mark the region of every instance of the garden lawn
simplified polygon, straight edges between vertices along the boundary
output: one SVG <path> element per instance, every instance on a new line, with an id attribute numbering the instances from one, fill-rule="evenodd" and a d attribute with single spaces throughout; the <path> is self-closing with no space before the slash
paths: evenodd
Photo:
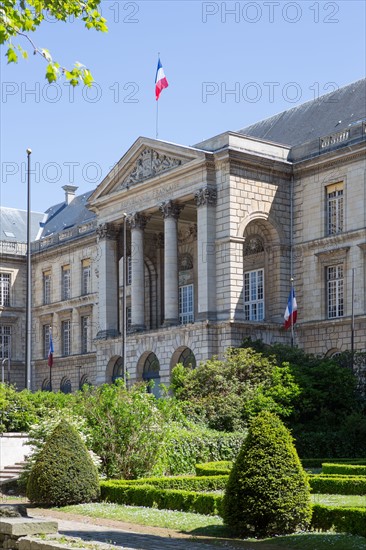
<path id="1" fill-rule="evenodd" d="M 106 503 L 95 503 L 93 504 L 84 504 L 57 508 L 58 511 L 73 514 L 78 514 L 92 518 L 102 518 L 123 521 L 124 522 L 170 529 L 196 536 L 204 536 L 221 538 L 231 536 L 228 530 L 224 525 L 221 517 L 147 508 L 121 505 Z M 273 550 L 366 550 L 366 538 L 337 533 L 330 532 L 326 533 L 302 533 L 286 536 L 276 537 L 260 540 L 248 539 L 253 547 L 257 549 L 273 547 Z M 344 497 L 340 495 L 316 495 L 316 497 L 337 497 L 340 499 L 357 498 L 359 497 Z M 342 505 L 340 501 L 335 505 Z M 243 545 L 243 549 L 248 546 Z"/>

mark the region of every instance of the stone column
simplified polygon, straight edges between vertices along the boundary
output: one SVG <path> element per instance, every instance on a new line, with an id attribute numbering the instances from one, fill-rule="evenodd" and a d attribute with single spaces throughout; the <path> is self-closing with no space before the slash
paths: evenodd
<path id="1" fill-rule="evenodd" d="M 215 209 L 217 197 L 216 189 L 205 187 L 195 193 L 195 199 L 197 207 L 197 245 L 198 249 L 197 254 L 198 288 L 198 320 L 213 320 L 216 316 L 216 253 L 215 249 L 216 227 L 216 209 Z"/>
<path id="2" fill-rule="evenodd" d="M 117 245 L 117 230 L 113 225 L 105 223 L 98 226 L 97 231 L 97 235 L 99 250 L 98 273 L 99 271 L 99 326 L 97 338 L 102 339 L 112 338 L 118 336 L 118 268 Z"/>
<path id="3" fill-rule="evenodd" d="M 132 277 L 131 286 L 131 331 L 140 331 L 145 330 L 145 277 L 144 254 L 144 231 L 148 218 L 144 215 L 140 213 L 134 213 L 127 218 L 131 228 L 131 273 Z"/>
<path id="4" fill-rule="evenodd" d="M 178 244 L 177 225 L 179 214 L 184 206 L 168 201 L 161 204 L 160 209 L 164 218 L 164 326 L 171 326 L 179 324 L 179 301 L 178 278 Z"/>

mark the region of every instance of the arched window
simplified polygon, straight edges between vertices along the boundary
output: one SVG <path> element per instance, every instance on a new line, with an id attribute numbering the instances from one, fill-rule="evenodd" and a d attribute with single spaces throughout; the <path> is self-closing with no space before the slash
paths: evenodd
<path id="1" fill-rule="evenodd" d="M 144 364 L 143 373 L 143 380 L 147 382 L 154 381 L 154 388 L 148 387 L 148 392 L 153 394 L 157 397 L 161 396 L 160 395 L 159 385 L 160 381 L 160 365 L 159 361 L 154 353 L 150 353 L 146 360 Z"/>
<path id="2" fill-rule="evenodd" d="M 187 348 L 185 348 L 180 355 L 177 362 L 183 364 L 184 367 L 189 368 L 195 369 L 196 367 L 196 359 L 194 354 L 191 349 Z"/>
<path id="3" fill-rule="evenodd" d="M 83 387 L 85 385 L 91 386 L 92 384 L 89 382 L 87 374 L 85 374 L 80 378 L 79 387 L 80 391 Z"/>
<path id="4" fill-rule="evenodd" d="M 65 394 L 68 394 L 72 392 L 72 388 L 70 379 L 65 376 L 65 377 L 62 378 L 60 385 L 60 391 Z"/>
<path id="5" fill-rule="evenodd" d="M 123 358 L 121 357 L 119 357 L 116 361 L 113 368 L 112 379 L 113 384 L 117 379 L 123 379 L 124 377 Z"/>
<path id="6" fill-rule="evenodd" d="M 45 378 L 42 383 L 41 390 L 44 391 L 51 391 L 51 387 L 50 378 Z"/>

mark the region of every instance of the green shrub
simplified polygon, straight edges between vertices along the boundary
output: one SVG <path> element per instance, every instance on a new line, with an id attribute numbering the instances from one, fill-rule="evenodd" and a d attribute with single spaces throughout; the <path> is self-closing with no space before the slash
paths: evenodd
<path id="1" fill-rule="evenodd" d="M 311 524 L 311 528 L 326 531 L 333 529 L 337 532 L 342 532 L 365 537 L 366 535 L 366 509 L 360 508 L 327 507 L 327 506 L 315 504 L 313 507 L 313 514 Z"/>
<path id="2" fill-rule="evenodd" d="M 223 516 L 225 523 L 231 527 L 235 534 L 242 536 L 252 535 L 259 536 L 264 536 L 289 533 L 308 527 L 311 517 L 311 509 L 309 485 L 307 476 L 302 467 L 294 446 L 292 437 L 279 418 L 269 412 L 264 411 L 251 421 L 248 436 L 241 450 L 230 474 L 223 504 Z"/>
<path id="3" fill-rule="evenodd" d="M 159 459 L 154 468 L 153 473 L 157 475 L 170 475 L 191 474 L 195 473 L 195 468 L 196 464 L 201 462 L 231 460 L 235 459 L 246 436 L 246 431 L 229 433 L 220 432 L 190 423 L 190 425 L 182 428 L 175 423 L 170 423 L 166 428 L 163 441 L 160 448 L 159 455 Z"/>
<path id="4" fill-rule="evenodd" d="M 173 490 L 157 488 L 150 485 L 143 485 L 135 484 L 134 486 L 116 481 L 101 482 L 101 490 L 102 498 L 110 502 L 121 504 L 149 507 L 156 507 L 160 509 L 165 509 L 196 513 L 208 515 L 218 515 L 221 511 L 222 499 L 222 495 L 206 494 L 197 492 L 180 490 Z"/>
<path id="5" fill-rule="evenodd" d="M 366 465 L 345 464 L 333 463 L 322 463 L 322 474 L 326 474 L 349 475 L 364 476 L 366 475 Z"/>
<path id="6" fill-rule="evenodd" d="M 49 437 L 38 456 L 30 474 L 27 487 L 27 496 L 31 502 L 36 502 L 42 504 L 59 506 L 89 502 L 95 500 L 99 497 L 100 491 L 97 471 L 85 446 L 76 430 L 63 419 Z"/>
<path id="7" fill-rule="evenodd" d="M 366 477 L 348 476 L 329 476 L 321 474 L 319 475 L 311 475 L 309 478 L 311 489 L 313 493 L 322 494 L 332 494 L 355 495 L 366 495 Z"/>
<path id="8" fill-rule="evenodd" d="M 211 462 L 196 464 L 196 476 L 212 476 L 229 475 L 231 471 L 233 465 L 233 461 L 219 461 L 215 462 Z"/>
<path id="9" fill-rule="evenodd" d="M 228 475 L 217 475 L 215 476 L 186 476 L 164 477 L 152 477 L 135 480 L 113 480 L 113 486 L 127 486 L 131 487 L 145 485 L 153 486 L 153 487 L 161 489 L 173 489 L 191 491 L 213 491 L 225 489 L 228 479 Z"/>
<path id="10" fill-rule="evenodd" d="M 360 459 L 338 458 L 301 458 L 301 461 L 304 468 L 321 468 L 323 463 L 351 464 L 360 465 L 366 465 L 366 459 Z"/>

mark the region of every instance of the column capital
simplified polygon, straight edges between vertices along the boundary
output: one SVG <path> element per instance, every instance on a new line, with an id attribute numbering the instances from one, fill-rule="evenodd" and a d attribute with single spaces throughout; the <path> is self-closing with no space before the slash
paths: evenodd
<path id="1" fill-rule="evenodd" d="M 149 217 L 140 212 L 137 212 L 130 214 L 127 216 L 127 220 L 131 228 L 132 229 L 136 229 L 136 228 L 144 230 L 149 219 Z"/>
<path id="2" fill-rule="evenodd" d="M 118 234 L 118 230 L 113 224 L 109 223 L 102 223 L 104 224 L 99 224 L 96 230 L 97 234 L 97 237 L 98 241 L 102 239 L 116 239 Z"/>
<path id="3" fill-rule="evenodd" d="M 215 206 L 217 201 L 217 190 L 211 187 L 200 188 L 195 194 L 195 198 L 196 204 L 197 207 L 209 205 L 210 206 Z"/>
<path id="4" fill-rule="evenodd" d="M 180 212 L 184 209 L 184 205 L 179 204 L 169 200 L 170 201 L 163 202 L 159 207 L 164 219 L 169 218 L 171 218 L 178 219 Z"/>

